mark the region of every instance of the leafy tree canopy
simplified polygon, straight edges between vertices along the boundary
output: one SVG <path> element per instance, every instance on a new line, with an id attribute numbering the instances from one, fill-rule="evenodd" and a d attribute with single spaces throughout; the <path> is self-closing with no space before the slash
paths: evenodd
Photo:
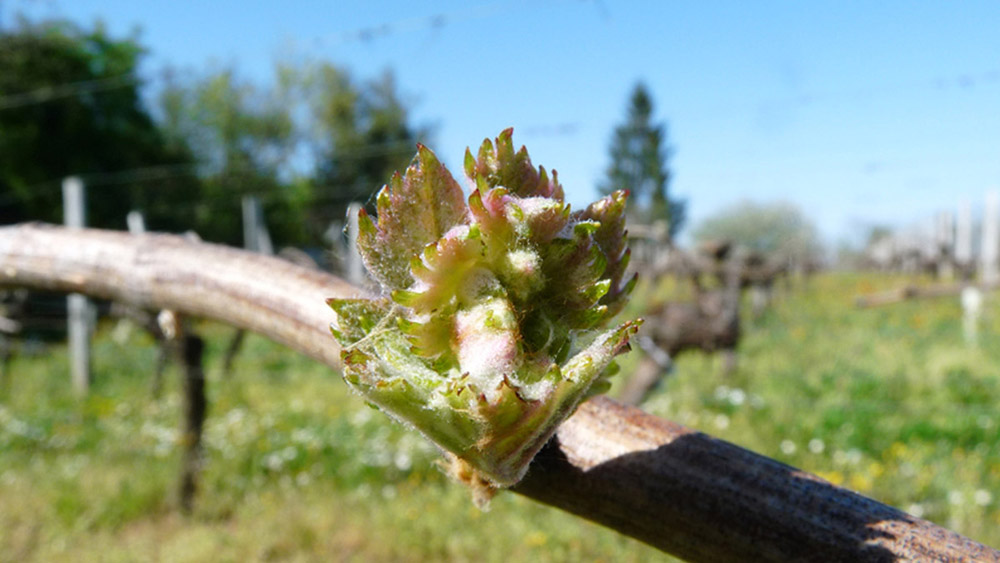
<path id="1" fill-rule="evenodd" d="M 171 175 L 172 181 L 158 183 L 155 191 L 141 184 L 149 178 L 162 175 L 163 170 L 190 163 L 190 155 L 182 145 L 168 146 L 142 103 L 137 66 L 144 50 L 135 37 L 120 39 L 110 37 L 100 25 L 89 31 L 63 21 L 32 24 L 22 20 L 14 28 L 0 32 L 0 214 L 4 223 L 33 219 L 62 222 L 60 179 L 68 175 L 80 175 L 101 190 L 88 199 L 90 225 L 123 228 L 127 211 L 138 206 L 161 212 L 156 218 L 167 228 L 178 223 L 172 202 L 195 195 L 191 179 Z"/>
<path id="2" fill-rule="evenodd" d="M 696 242 L 728 240 L 760 253 L 798 259 L 812 259 L 822 250 L 815 225 L 798 207 L 789 203 L 767 203 L 763 204 L 745 201 L 726 208 L 700 222 L 694 229 L 692 235 Z"/>
<path id="3" fill-rule="evenodd" d="M 316 243 L 332 221 L 343 220 L 349 202 L 365 202 L 396 170 L 403 171 L 427 131 L 409 126 L 407 109 L 400 99 L 391 73 L 367 85 L 357 85 L 344 70 L 327 63 L 276 64 L 274 86 L 264 88 L 241 79 L 232 68 L 182 80 L 172 75 L 160 98 L 162 126 L 168 139 L 191 146 L 200 159 L 206 192 L 199 205 L 199 229 L 218 240 L 239 244 L 238 198 L 248 194 L 260 196 L 273 237 L 286 242 Z"/>
<path id="4" fill-rule="evenodd" d="M 362 85 L 344 70 L 326 62 L 276 64 L 273 83 L 263 86 L 241 78 L 233 67 L 199 73 L 168 70 L 157 90 L 155 113 L 143 106 L 137 68 L 144 51 L 136 38 L 110 38 L 99 24 L 89 31 L 67 22 L 21 23 L 0 36 L 0 218 L 5 223 L 29 220 L 62 222 L 61 179 L 69 175 L 80 175 L 87 186 L 88 225 L 123 229 L 128 210 L 143 210 L 150 229 L 174 231 L 193 230 L 206 240 L 242 245 L 240 199 L 247 195 L 259 196 L 272 238 L 279 244 L 318 244 L 332 220 L 342 220 L 349 202 L 367 202 L 396 170 L 404 170 L 420 141 L 426 141 L 428 130 L 410 125 L 408 109 L 390 72 Z"/>
<path id="5" fill-rule="evenodd" d="M 376 189 L 386 183 L 395 170 L 402 173 L 413 156 L 417 142 L 427 143 L 428 128 L 411 126 L 407 106 L 400 97 L 393 75 L 387 72 L 377 79 L 358 86 L 345 71 L 327 63 L 318 63 L 304 69 L 301 80 L 312 123 L 310 149 L 316 163 L 314 196 L 316 201 L 310 220 L 320 224 L 343 218 L 348 204 L 353 201 L 367 202 Z"/>
<path id="6" fill-rule="evenodd" d="M 167 71 L 165 85 L 160 94 L 161 128 L 171 145 L 190 146 L 198 160 L 202 191 L 198 198 L 186 204 L 194 210 L 193 228 L 205 239 L 237 245 L 242 244 L 242 218 L 240 210 L 242 196 L 252 195 L 260 198 L 272 236 L 285 244 L 305 242 L 306 236 L 302 223 L 297 186 L 286 177 L 295 142 L 295 124 L 292 116 L 293 108 L 283 99 L 281 88 L 262 88 L 241 78 L 233 68 L 226 68 L 201 75 L 181 76 L 173 71 Z"/>

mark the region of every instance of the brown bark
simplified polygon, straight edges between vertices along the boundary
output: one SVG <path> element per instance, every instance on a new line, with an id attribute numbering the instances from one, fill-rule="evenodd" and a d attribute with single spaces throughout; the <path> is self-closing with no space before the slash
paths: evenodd
<path id="1" fill-rule="evenodd" d="M 182 436 L 183 447 L 179 491 L 179 503 L 182 511 L 187 514 L 191 514 L 194 499 L 198 486 L 198 480 L 203 462 L 202 440 L 205 419 L 208 407 L 205 389 L 205 381 L 203 365 L 204 341 L 194 334 L 184 334 L 178 341 L 184 366 L 184 414 Z"/>
<path id="2" fill-rule="evenodd" d="M 765 457 L 602 397 L 587 402 L 558 431 L 555 439 L 536 457 L 525 480 L 514 491 L 608 526 L 671 553 L 695 561 L 1000 561 L 1000 552 Z M 133 235 L 87 230 L 71 232 L 42 224 L 0 228 L 0 284 L 87 294 L 217 320 L 259 333 L 335 368 L 339 366 L 339 351 L 327 328 L 332 316 L 324 304 L 324 298 L 360 293 L 355 288 L 330 275 L 297 267 L 278 259 L 164 235 Z"/>
<path id="3" fill-rule="evenodd" d="M 246 331 L 242 329 L 237 329 L 231 338 L 226 350 L 224 357 L 222 373 L 224 378 L 228 379 L 232 377 L 233 364 L 237 355 L 241 348 L 246 335 Z"/>

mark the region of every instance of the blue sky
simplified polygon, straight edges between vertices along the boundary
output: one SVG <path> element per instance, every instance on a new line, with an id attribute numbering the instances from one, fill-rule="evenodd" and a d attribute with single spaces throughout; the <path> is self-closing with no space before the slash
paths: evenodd
<path id="1" fill-rule="evenodd" d="M 390 68 L 411 101 L 416 121 L 436 125 L 433 150 L 458 174 L 464 149 L 513 125 L 516 143 L 527 145 L 535 163 L 557 169 L 570 199 L 578 206 L 592 199 L 605 168 L 612 129 L 624 118 L 627 96 L 637 80 L 644 80 L 654 96 L 657 118 L 668 123 L 674 193 L 688 200 L 692 223 L 741 200 L 794 202 L 813 218 L 829 242 L 854 236 L 867 224 L 911 225 L 954 207 L 963 196 L 980 208 L 985 191 L 1000 184 L 1000 1 L 785 2 L 549 0 L 407 2 L 369 1 L 0 0 L 0 15 L 7 26 L 16 10 L 37 17 L 61 16 L 89 25 L 98 17 L 117 35 L 138 27 L 150 52 L 143 71 L 151 76 L 167 64 L 197 70 L 233 63 L 247 78 L 269 81 L 274 60 L 292 57 L 329 59 L 364 80 Z"/>

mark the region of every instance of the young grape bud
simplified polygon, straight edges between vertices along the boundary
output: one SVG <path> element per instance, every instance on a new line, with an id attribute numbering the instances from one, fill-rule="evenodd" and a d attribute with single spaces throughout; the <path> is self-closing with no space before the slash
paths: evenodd
<path id="1" fill-rule="evenodd" d="M 622 308 L 636 281 L 622 282 L 629 258 L 624 227 L 625 192 L 614 193 L 579 211 L 571 212 L 554 170 L 550 178 L 544 168 L 534 168 L 524 147 L 515 153 L 509 128 L 493 142 L 485 140 L 475 157 L 467 150 L 464 170 L 475 186 L 467 201 L 460 186 L 430 150 L 422 146 L 404 175 L 395 174 L 376 197 L 377 221 L 360 210 L 358 247 L 365 265 L 383 291 L 379 298 L 329 299 L 337 318 L 331 329 L 342 346 L 344 379 L 371 403 L 418 430 L 454 457 L 457 473 L 495 488 L 512 486 L 522 478 L 532 458 L 584 398 L 604 388 L 602 379 L 614 371 L 613 357 L 624 351 L 642 320 L 632 320 L 609 330 L 601 328 Z"/>

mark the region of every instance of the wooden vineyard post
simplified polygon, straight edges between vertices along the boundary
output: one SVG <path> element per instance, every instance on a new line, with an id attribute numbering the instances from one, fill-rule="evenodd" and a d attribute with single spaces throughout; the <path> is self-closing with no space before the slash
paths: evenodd
<path id="1" fill-rule="evenodd" d="M 990 190 L 987 194 L 983 217 L 981 253 L 981 270 L 982 274 L 981 281 L 985 284 L 992 284 L 1000 280 L 1000 238 L 1000 190 Z"/>
<path id="2" fill-rule="evenodd" d="M 28 295 L 28 291 L 22 289 L 4 291 L 0 290 L 0 297 L 6 297 L 0 304 L 0 397 L 5 392 L 10 380 L 10 366 L 15 347 L 14 336 L 22 330 L 22 324 L 18 319 L 22 319 Z"/>
<path id="3" fill-rule="evenodd" d="M 171 352 L 172 346 L 167 340 L 162 328 L 158 324 L 155 317 L 150 315 L 147 322 L 143 323 L 157 341 L 159 346 L 156 364 L 151 385 L 151 394 L 154 398 L 158 398 L 162 392 L 163 378 Z M 134 210 L 127 213 L 127 224 L 130 234 L 137 235 L 143 235 L 146 231 L 144 217 L 141 212 Z M 137 317 L 143 317 L 148 313 L 132 308 L 132 313 Z"/>
<path id="4" fill-rule="evenodd" d="M 249 195 L 242 198 L 242 209 L 244 248 L 253 252 L 259 252 L 268 255 L 274 254 L 273 245 L 264 221 L 263 211 L 258 197 Z"/>
<path id="5" fill-rule="evenodd" d="M 67 299 L 69 354 L 71 378 L 75 391 L 80 395 L 86 394 L 91 383 L 90 358 L 91 320 L 90 304 L 86 296 L 79 293 L 71 293 Z M 86 219 L 85 188 L 81 178 L 72 176 L 64 179 L 62 184 L 65 225 L 71 229 L 84 229 Z"/>
<path id="6" fill-rule="evenodd" d="M 937 214 L 934 237 L 937 248 L 937 269 L 936 274 L 939 279 L 950 279 L 954 277 L 954 258 L 955 254 L 954 250 L 955 242 L 955 219 L 953 214 L 948 211 L 943 211 Z"/>
<path id="7" fill-rule="evenodd" d="M 274 255 L 273 245 L 267 229 L 259 199 L 255 196 L 243 196 L 242 203 L 242 211 L 244 242 L 244 248 L 252 252 L 257 252 L 267 255 Z M 242 346 L 245 336 L 245 330 L 238 329 L 232 336 L 226 349 L 223 364 L 223 376 L 229 378 L 232 374 L 233 363 Z"/>
<path id="8" fill-rule="evenodd" d="M 358 251 L 356 242 L 359 235 L 359 230 L 358 213 L 362 209 L 362 205 L 358 203 L 352 203 L 348 206 L 347 219 L 348 224 L 347 228 L 348 242 L 347 240 L 346 270 L 347 280 L 351 283 L 359 286 L 363 284 L 364 280 L 364 271 L 361 257 Z"/>
<path id="9" fill-rule="evenodd" d="M 970 201 L 963 198 L 959 203 L 956 221 L 955 238 L 955 262 L 961 273 L 963 278 L 967 278 L 973 267 L 972 226 L 972 209 Z"/>

